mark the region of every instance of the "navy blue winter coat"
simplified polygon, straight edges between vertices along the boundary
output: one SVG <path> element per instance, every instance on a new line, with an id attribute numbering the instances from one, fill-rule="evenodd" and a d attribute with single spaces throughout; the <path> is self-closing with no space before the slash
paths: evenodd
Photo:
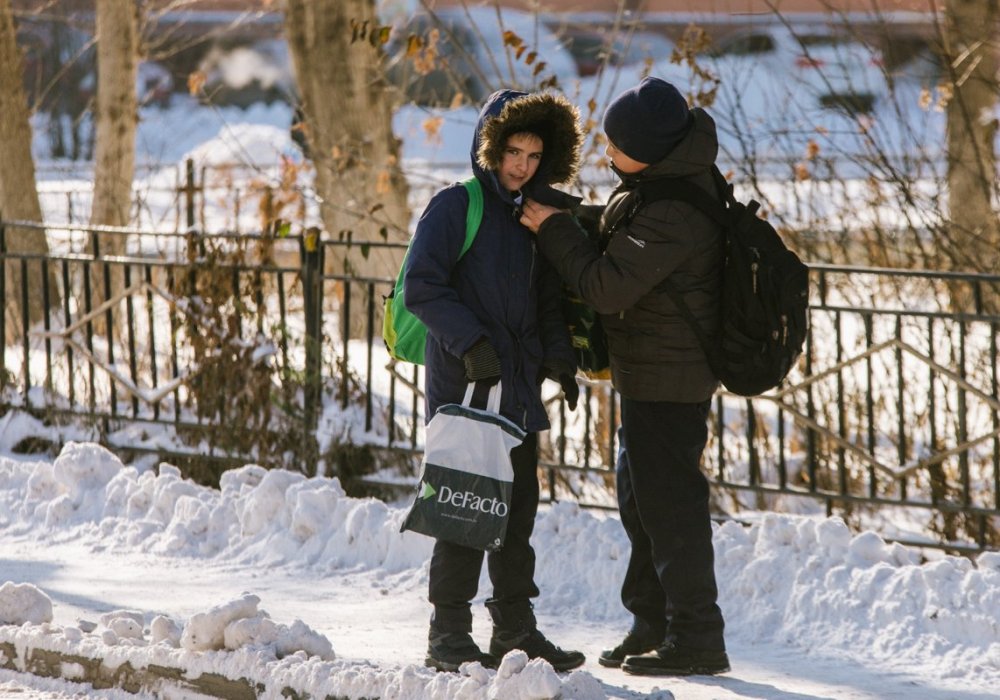
<path id="1" fill-rule="evenodd" d="M 472 169 L 482 186 L 484 197 L 483 219 L 472 247 L 459 259 L 465 236 L 468 195 L 462 184 L 453 184 L 435 193 L 420 218 L 407 257 L 404 281 L 405 306 L 428 327 L 425 362 L 427 419 L 444 403 L 460 403 L 468 385 L 462 356 L 482 337 L 491 343 L 501 359 L 502 414 L 532 433 L 550 427 L 539 393 L 543 366 L 557 360 L 573 368 L 575 361 L 561 307 L 561 281 L 536 248 L 535 237 L 519 221 L 519 212 L 512 195 L 500 186 L 496 174 L 507 136 L 529 130 L 543 136 L 543 156 L 535 177 L 526 185 L 524 195 L 559 206 L 572 206 L 576 200 L 547 186 L 575 176 L 580 141 L 575 109 L 563 96 L 502 91 L 493 94 L 481 110 L 472 149 Z"/>

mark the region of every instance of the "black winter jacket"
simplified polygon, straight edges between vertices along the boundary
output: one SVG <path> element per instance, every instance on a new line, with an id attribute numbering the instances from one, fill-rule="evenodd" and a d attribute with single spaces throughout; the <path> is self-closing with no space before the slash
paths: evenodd
<path id="1" fill-rule="evenodd" d="M 639 207 L 630 221 L 626 218 L 636 208 L 637 184 L 644 180 L 658 178 L 685 178 L 716 196 L 710 169 L 718 153 L 718 143 L 714 120 L 702 109 L 693 109 L 694 123 L 686 137 L 663 160 L 634 175 L 625 175 L 606 207 L 600 224 L 605 250 L 584 235 L 570 214 L 549 216 L 538 232 L 539 248 L 573 289 L 599 312 L 608 337 L 613 385 L 625 398 L 641 401 L 699 402 L 710 398 L 719 385 L 694 334 L 664 290 L 661 282 L 669 277 L 708 333 L 715 333 L 720 301 L 722 238 L 719 226 L 689 204 L 663 199 Z"/>
<path id="2" fill-rule="evenodd" d="M 519 221 L 519 212 L 510 193 L 500 186 L 496 176 L 507 138 L 520 130 L 543 131 L 544 149 L 537 173 L 525 187 L 524 195 L 559 207 L 574 206 L 579 201 L 547 186 L 574 178 L 581 138 L 573 105 L 561 96 L 503 90 L 493 94 L 482 109 L 472 150 L 473 170 L 484 192 L 484 216 L 473 245 L 460 260 L 459 253 L 464 241 L 468 194 L 460 183 L 435 193 L 419 220 L 405 265 L 404 282 L 405 304 L 429 328 L 425 353 L 427 419 L 444 403 L 460 403 L 467 387 L 462 357 L 480 337 L 488 339 L 500 356 L 502 376 L 501 413 L 532 433 L 549 427 L 549 419 L 540 398 L 540 378 L 543 365 L 556 360 L 574 368 L 575 360 L 561 308 L 561 284 L 553 268 L 537 253 L 535 237 Z"/>

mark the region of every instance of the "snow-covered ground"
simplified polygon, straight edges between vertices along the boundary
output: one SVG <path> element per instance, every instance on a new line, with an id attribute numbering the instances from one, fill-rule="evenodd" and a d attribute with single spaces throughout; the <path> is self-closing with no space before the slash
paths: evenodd
<path id="1" fill-rule="evenodd" d="M 264 697 L 279 697 L 285 686 L 310 696 L 421 698 L 682 698 L 979 700 L 994 697 L 1000 678 L 1000 553 L 981 554 L 977 561 L 940 556 L 921 564 L 919 553 L 885 543 L 872 532 L 852 535 L 840 520 L 766 515 L 750 528 L 729 521 L 715 531 L 717 569 L 733 671 L 722 676 L 681 679 L 631 677 L 595 664 L 600 649 L 617 642 L 629 623 L 617 597 L 629 546 L 617 517 L 582 511 L 568 503 L 542 508 L 533 540 L 538 553 L 539 625 L 557 644 L 584 650 L 589 660 L 581 670 L 559 676 L 546 664 L 511 654 L 496 673 L 473 666 L 458 674 L 436 674 L 422 667 L 429 607 L 425 599 L 430 539 L 398 530 L 406 505 L 346 497 L 337 481 L 248 466 L 225 473 L 220 491 L 193 484 L 169 466 L 142 470 L 122 465 L 114 455 L 90 443 L 72 443 L 54 460 L 0 457 L 0 623 L 0 640 L 21 649 L 40 648 L 106 659 L 105 664 L 160 665 L 187 669 L 190 677 L 210 672 L 261 683 Z M 41 699 L 75 691 L 39 684 L 22 674 L 4 674 L 0 685 L 22 683 Z M 490 588 L 484 578 L 475 606 L 475 636 L 485 644 L 490 630 L 482 604 Z"/>
<path id="2" fill-rule="evenodd" d="M 86 442 L 68 445 L 57 459 L 34 459 L 9 453 L 16 439 L 5 422 L 0 439 L 0 517 L 0 644 L 12 643 L 21 661 L 31 647 L 104 658 L 108 664 L 162 665 L 256 681 L 275 699 L 287 687 L 309 696 L 484 699 L 571 698 L 829 700 L 984 700 L 997 697 L 1000 673 L 1000 554 L 982 554 L 977 561 L 934 555 L 930 562 L 869 532 L 854 535 L 837 519 L 763 515 L 749 528 L 729 521 L 715 531 L 717 567 L 733 672 L 722 676 L 684 679 L 636 678 L 596 664 L 599 651 L 618 642 L 630 622 L 617 597 L 629 546 L 617 517 L 562 504 L 541 509 L 535 532 L 540 589 L 537 610 L 542 629 L 560 646 L 583 649 L 589 662 L 575 673 L 559 676 L 546 664 L 511 655 L 497 673 L 473 666 L 460 674 L 436 674 L 422 667 L 429 612 L 426 590 L 430 540 L 398 529 L 406 506 L 346 497 L 336 480 L 245 467 L 226 473 L 220 491 L 194 485 L 169 466 L 122 465 L 114 455 Z M 206 109 L 187 96 L 176 96 L 168 110 L 143 110 L 137 138 L 138 160 L 148 166 L 238 163 L 265 173 L 283 158 L 300 158 L 288 132 L 292 111 L 285 105 Z M 476 109 L 437 112 L 406 106 L 394 118 L 414 196 L 415 215 L 434 187 L 465 175 Z M 0 697 L 47 700 L 86 696 L 117 700 L 134 695 L 0 670 Z M 88 187 L 87 166 L 41 163 L 47 217 L 60 220 L 67 185 Z M 177 170 L 140 174 L 147 224 L 169 222 Z M 575 100 L 602 103 L 619 88 L 608 79 L 564 83 Z M 481 604 L 490 590 L 484 577 L 476 604 L 476 638 L 487 644 L 490 625 Z M 816 133 L 844 134 L 826 127 L 801 133 L 801 150 Z M 162 687 L 162 697 L 192 697 L 178 688 Z M 87 207 L 86 194 L 73 198 L 77 217 Z M 48 146 L 36 135 L 35 152 L 43 160 Z"/>

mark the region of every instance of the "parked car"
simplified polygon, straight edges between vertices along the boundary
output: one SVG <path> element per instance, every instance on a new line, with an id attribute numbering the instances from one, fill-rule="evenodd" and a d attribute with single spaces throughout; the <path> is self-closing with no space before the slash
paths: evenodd
<path id="1" fill-rule="evenodd" d="M 564 46 L 570 53 L 575 63 L 578 74 L 582 77 L 588 77 L 596 74 L 607 64 L 614 65 L 616 57 L 609 48 L 605 36 L 589 29 L 562 28 L 556 30 Z"/>
<path id="2" fill-rule="evenodd" d="M 206 100 L 214 104 L 232 105 L 245 108 L 257 102 L 271 103 L 276 101 L 293 102 L 296 89 L 292 64 L 287 44 L 284 39 L 266 39 L 247 44 L 228 46 L 217 45 L 211 48 L 202 59 L 197 69 L 206 77 L 202 89 Z"/>
<path id="3" fill-rule="evenodd" d="M 427 106 L 447 106 L 460 96 L 478 105 L 495 89 L 507 87 L 527 90 L 575 78 L 578 74 L 573 58 L 554 33 L 538 20 L 535 14 L 506 9 L 499 13 L 492 7 L 449 7 L 413 15 L 396 26 L 386 47 L 388 79 L 403 91 L 407 101 Z"/>
<path id="4" fill-rule="evenodd" d="M 719 40 L 709 52 L 709 61 L 721 78 L 743 80 L 734 76 L 746 71 L 748 62 L 759 65 L 779 81 L 784 81 L 789 92 L 798 91 L 815 98 L 819 106 L 863 113 L 873 111 L 876 100 L 887 91 L 881 51 L 862 42 L 859 38 L 836 26 L 822 24 L 788 25 L 773 23 L 742 29 Z"/>
<path id="5" fill-rule="evenodd" d="M 651 32 L 635 32 L 625 31 L 612 35 L 590 29 L 565 27 L 557 31 L 562 42 L 574 59 L 578 73 L 582 78 L 595 75 L 607 66 L 612 67 L 632 65 L 647 60 L 658 61 L 670 58 L 675 45 L 664 36 Z"/>
<path id="6" fill-rule="evenodd" d="M 939 50 L 927 44 L 923 44 L 907 57 L 907 60 L 895 67 L 894 76 L 896 80 L 913 83 L 926 87 L 931 87 L 949 77 L 948 62 Z"/>

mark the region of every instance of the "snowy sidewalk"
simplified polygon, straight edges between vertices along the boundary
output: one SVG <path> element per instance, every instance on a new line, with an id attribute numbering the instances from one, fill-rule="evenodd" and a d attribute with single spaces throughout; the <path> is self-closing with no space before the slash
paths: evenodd
<path id="1" fill-rule="evenodd" d="M 51 600 L 52 620 L 44 625 L 0 628 L 0 642 L 20 633 L 18 644 L 53 638 L 72 652 L 81 643 L 111 661 L 152 659 L 199 674 L 276 681 L 316 697 L 470 698 L 612 698 L 796 700 L 809 697 L 836 700 L 987 700 L 1000 684 L 1000 554 L 983 554 L 977 562 L 947 557 L 921 565 L 915 552 L 886 544 L 871 532 L 853 536 L 839 520 L 770 515 L 748 530 L 730 523 L 715 531 L 717 569 L 733 672 L 721 676 L 674 679 L 631 677 L 595 663 L 601 649 L 617 642 L 629 624 L 617 596 L 629 545 L 618 520 L 563 504 L 540 511 L 534 541 L 538 555 L 538 614 L 542 630 L 560 646 L 584 650 L 589 662 L 578 672 L 557 677 L 545 663 L 510 665 L 506 673 L 434 674 L 422 667 L 427 631 L 426 575 L 430 540 L 398 529 L 404 510 L 373 500 L 347 498 L 336 481 L 248 467 L 225 473 L 221 491 L 194 485 L 168 467 L 156 474 L 122 466 L 114 456 L 93 445 L 69 445 L 55 462 L 20 462 L 0 457 L 0 583 L 31 584 Z M 229 650 L 191 650 L 165 637 L 153 644 L 157 616 L 183 629 L 199 615 L 233 604 L 248 616 L 237 620 L 245 634 L 228 641 Z M 331 644 L 334 661 L 281 648 L 279 631 L 297 625 Z M 116 610 L 136 611 L 143 625 L 138 637 L 108 635 L 101 616 Z M 475 609 L 475 636 L 482 644 L 490 631 L 482 601 L 489 589 L 484 580 Z M 241 606 L 247 592 L 260 598 L 257 606 Z M 79 620 L 98 624 L 91 633 Z"/>

